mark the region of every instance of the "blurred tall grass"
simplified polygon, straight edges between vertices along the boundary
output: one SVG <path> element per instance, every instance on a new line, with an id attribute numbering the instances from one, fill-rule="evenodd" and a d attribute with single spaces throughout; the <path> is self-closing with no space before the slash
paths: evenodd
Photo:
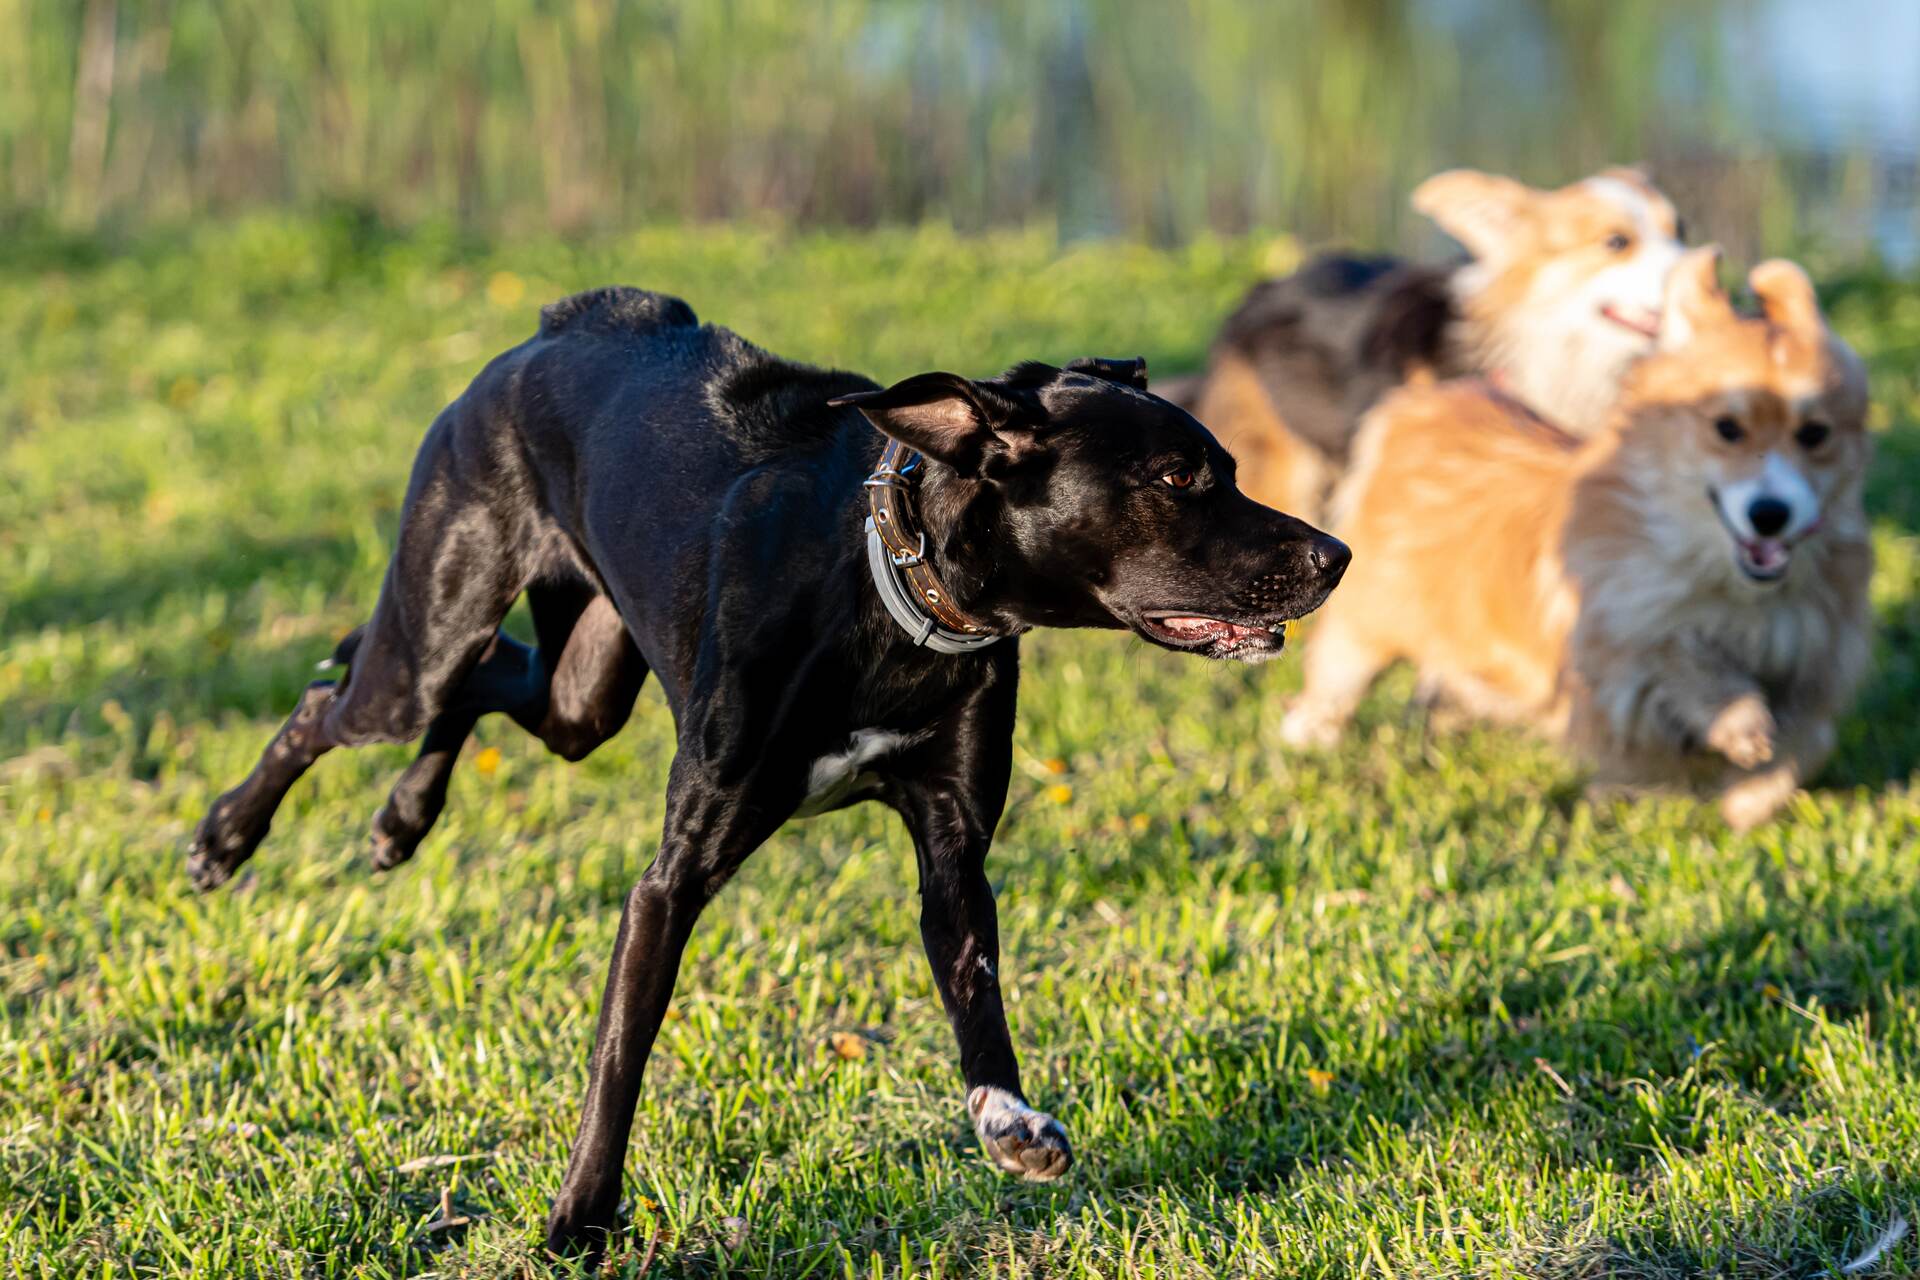
<path id="1" fill-rule="evenodd" d="M 83 230 L 218 214 L 257 204 L 346 205 L 402 225 L 432 219 L 499 233 L 737 217 L 838 227 L 936 219 L 962 229 L 1052 222 L 1066 239 L 1111 232 L 1171 243 L 1211 232 L 1290 230 L 1308 238 L 1390 243 L 1411 227 L 1405 192 L 1435 168 L 1467 162 L 1554 183 L 1610 161 L 1645 159 L 1700 223 L 1737 252 L 1822 238 L 1868 248 L 1890 193 L 1911 203 L 1912 158 L 1860 148 L 1783 147 L 1768 131 L 1772 87 L 1728 34 L 1756 10 L 1745 0 L 930 0 L 301 0 L 0 0 L 0 213 Z"/>

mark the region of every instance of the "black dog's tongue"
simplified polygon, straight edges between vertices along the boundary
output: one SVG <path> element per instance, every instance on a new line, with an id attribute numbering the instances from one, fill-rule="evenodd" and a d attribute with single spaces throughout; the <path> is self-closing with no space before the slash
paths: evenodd
<path id="1" fill-rule="evenodd" d="M 1206 639 L 1237 639 L 1256 634 L 1257 628 L 1243 627 L 1220 619 L 1201 616 L 1170 616 L 1159 619 L 1159 624 L 1170 633 L 1183 639 L 1201 640 Z"/>

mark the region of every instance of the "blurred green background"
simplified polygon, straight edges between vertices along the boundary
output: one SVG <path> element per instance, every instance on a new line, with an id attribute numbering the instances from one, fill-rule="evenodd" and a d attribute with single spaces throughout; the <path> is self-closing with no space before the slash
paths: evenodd
<path id="1" fill-rule="evenodd" d="M 80 230 L 192 218 L 269 203 L 348 205 L 397 224 L 449 218 L 469 230 L 578 232 L 647 222 L 740 218 L 837 227 L 938 220 L 964 231 L 1047 222 L 1068 238 L 1114 233 L 1166 243 L 1247 230 L 1385 243 L 1414 229 L 1405 192 L 1434 169 L 1465 162 L 1555 184 L 1608 162 L 1646 160 L 1692 216 L 1739 256 L 1813 241 L 1843 255 L 1914 256 L 1916 139 L 1920 137 L 1920 7 L 1903 0 L 1304 0 L 1131 2 L 1127 0 L 646 0 L 341 0 L 310 4 L 207 0 L 0 0 L 0 208 Z"/>

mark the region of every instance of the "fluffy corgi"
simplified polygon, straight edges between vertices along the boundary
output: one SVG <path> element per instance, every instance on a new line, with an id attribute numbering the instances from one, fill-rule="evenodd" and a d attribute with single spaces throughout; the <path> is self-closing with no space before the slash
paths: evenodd
<path id="1" fill-rule="evenodd" d="M 1335 530 L 1354 550 L 1353 566 L 1312 632 L 1305 662 L 1306 688 L 1284 717 L 1282 737 L 1299 746 L 1332 741 L 1379 670 L 1401 657 L 1418 666 L 1423 686 L 1480 715 L 1528 723 L 1565 737 L 1590 759 L 1602 786 L 1682 782 L 1717 789 L 1726 821 L 1743 829 L 1769 817 L 1832 751 L 1835 719 L 1850 701 L 1869 661 L 1871 545 L 1861 496 L 1869 453 L 1866 376 L 1858 358 L 1827 329 L 1806 273 L 1784 260 L 1760 264 L 1748 278 L 1762 313 L 1740 316 L 1717 285 L 1717 250 L 1688 253 L 1668 286 L 1659 348 L 1629 369 L 1611 425 L 1584 442 L 1557 429 L 1482 380 L 1406 389 L 1385 400 L 1361 427 L 1354 466 L 1335 498 Z"/>
<path id="2" fill-rule="evenodd" d="M 1288 277 L 1256 285 L 1226 322 L 1212 349 L 1207 373 L 1176 396 L 1236 454 L 1242 489 L 1264 503 L 1313 519 L 1347 461 L 1353 431 L 1364 412 L 1384 394 L 1413 379 L 1488 374 L 1549 421 L 1578 435 L 1600 427 L 1627 365 L 1654 345 L 1664 280 L 1681 253 L 1682 226 L 1671 202 L 1637 169 L 1613 168 L 1557 190 L 1543 191 L 1504 177 L 1464 170 L 1438 174 L 1415 189 L 1411 203 L 1467 248 L 1470 260 L 1444 269 L 1379 258 L 1325 255 Z"/>

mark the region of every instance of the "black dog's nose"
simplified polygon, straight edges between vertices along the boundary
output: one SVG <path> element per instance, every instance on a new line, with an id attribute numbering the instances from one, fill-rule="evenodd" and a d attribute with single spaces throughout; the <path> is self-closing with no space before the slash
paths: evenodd
<path id="1" fill-rule="evenodd" d="M 1309 559 L 1314 569 L 1331 582 L 1338 582 L 1351 560 L 1350 548 L 1338 539 L 1323 535 L 1316 539 L 1309 553 Z"/>
<path id="2" fill-rule="evenodd" d="M 1756 533 L 1762 537 L 1773 537 L 1786 528 L 1791 517 L 1791 510 L 1787 503 L 1777 498 L 1762 497 L 1753 501 L 1748 510 L 1749 520 Z"/>

